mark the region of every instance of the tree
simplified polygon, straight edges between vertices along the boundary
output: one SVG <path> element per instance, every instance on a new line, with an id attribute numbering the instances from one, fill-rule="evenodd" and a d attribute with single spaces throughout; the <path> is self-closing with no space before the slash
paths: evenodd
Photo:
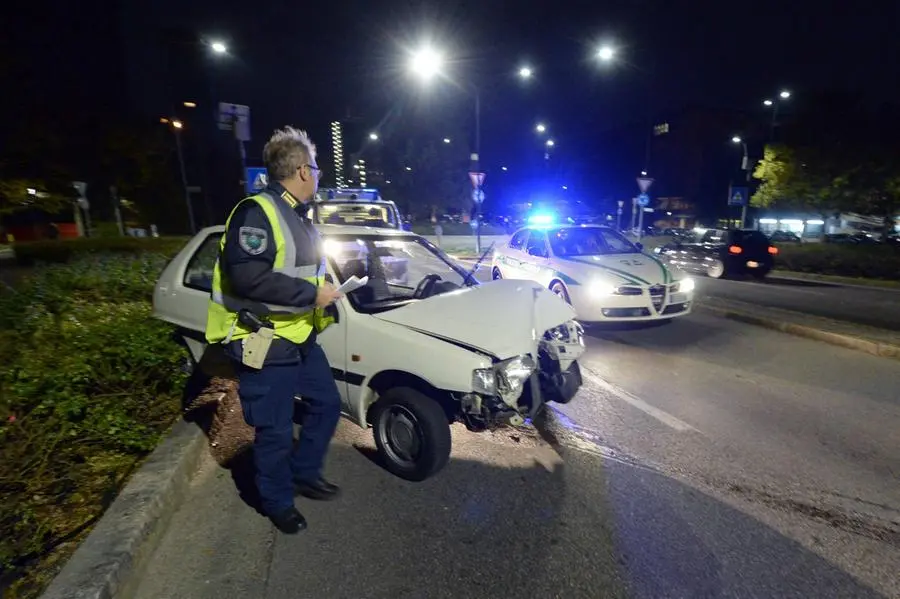
<path id="1" fill-rule="evenodd" d="M 71 204 L 72 198 L 58 190 L 48 191 L 48 185 L 44 180 L 35 179 L 7 178 L 9 179 L 0 179 L 0 216 L 5 216 L 28 210 L 39 210 L 52 214 L 59 213 Z"/>

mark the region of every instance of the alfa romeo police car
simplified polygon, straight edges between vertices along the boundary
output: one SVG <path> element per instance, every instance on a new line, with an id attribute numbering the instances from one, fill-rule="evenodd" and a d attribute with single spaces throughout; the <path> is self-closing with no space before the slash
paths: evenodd
<path id="1" fill-rule="evenodd" d="M 691 312 L 694 295 L 694 281 L 677 270 L 671 270 L 658 259 L 643 252 L 641 244 L 635 244 L 613 229 L 597 225 L 542 225 L 523 228 L 515 232 L 508 242 L 495 250 L 491 268 L 492 279 L 524 279 L 536 282 L 552 291 L 573 306 L 580 320 L 587 322 L 665 320 L 687 315 Z"/>

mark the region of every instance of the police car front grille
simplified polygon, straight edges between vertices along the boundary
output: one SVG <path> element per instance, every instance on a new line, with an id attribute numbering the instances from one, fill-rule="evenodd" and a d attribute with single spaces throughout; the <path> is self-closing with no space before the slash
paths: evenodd
<path id="1" fill-rule="evenodd" d="M 666 286 L 661 285 L 650 286 L 649 290 L 651 298 L 651 301 L 655 309 L 658 311 L 660 310 L 665 301 L 666 291 Z"/>

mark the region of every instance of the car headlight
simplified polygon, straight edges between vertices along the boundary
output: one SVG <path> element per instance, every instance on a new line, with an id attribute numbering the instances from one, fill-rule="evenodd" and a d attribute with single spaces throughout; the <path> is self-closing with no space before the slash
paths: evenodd
<path id="1" fill-rule="evenodd" d="M 616 294 L 618 291 L 618 287 L 601 281 L 597 281 L 590 284 L 588 288 L 589 292 L 592 297 L 603 297 Z"/>
<path id="2" fill-rule="evenodd" d="M 679 292 L 692 292 L 695 288 L 695 281 L 691 278 L 684 278 L 679 283 L 679 289 L 678 287 Z"/>
<path id="3" fill-rule="evenodd" d="M 473 371 L 472 382 L 473 391 L 479 394 L 509 396 L 517 397 L 522 391 L 526 382 L 535 370 L 536 364 L 530 356 L 522 355 L 501 362 L 488 369 L 477 369 Z"/>

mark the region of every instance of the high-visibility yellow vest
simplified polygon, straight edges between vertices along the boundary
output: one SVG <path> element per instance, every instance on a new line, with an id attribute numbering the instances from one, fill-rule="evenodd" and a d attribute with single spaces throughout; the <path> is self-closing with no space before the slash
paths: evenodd
<path id="1" fill-rule="evenodd" d="M 245 308 L 273 323 L 276 337 L 280 337 L 299 344 L 307 340 L 314 329 L 319 333 L 335 320 L 313 304 L 308 306 L 287 306 L 258 302 L 237 297 L 231 291 L 231 287 L 221 268 L 221 258 L 227 234 L 223 234 L 219 246 L 219 258 L 214 266 L 211 296 L 209 301 L 206 338 L 209 343 L 227 342 L 247 337 L 252 332 L 238 321 L 238 312 Z M 226 221 L 226 233 L 236 209 L 244 202 L 254 201 L 262 207 L 272 228 L 276 252 L 272 271 L 294 277 L 299 277 L 319 287 L 325 282 L 326 265 L 324 255 L 317 262 L 315 256 L 298 256 L 294 237 L 301 232 L 301 219 L 286 202 L 294 200 L 289 196 L 283 200 L 266 191 L 240 201 Z"/>

